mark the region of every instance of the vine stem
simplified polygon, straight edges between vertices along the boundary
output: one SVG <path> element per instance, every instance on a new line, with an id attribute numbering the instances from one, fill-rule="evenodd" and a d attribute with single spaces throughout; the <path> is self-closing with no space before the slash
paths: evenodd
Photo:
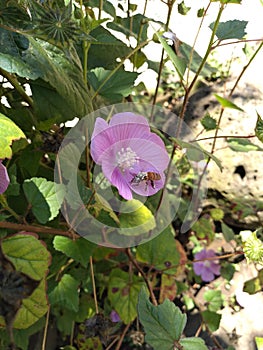
<path id="1" fill-rule="evenodd" d="M 157 301 L 153 292 L 152 286 L 151 285 L 146 275 L 139 265 L 137 261 L 134 258 L 129 247 L 128 249 L 127 247 L 126 252 L 126 253 L 128 257 L 131 262 L 136 268 L 139 271 L 143 278 L 146 284 L 150 294 L 152 301 L 152 303 L 156 306 L 158 305 Z"/>
<path id="2" fill-rule="evenodd" d="M 244 74 L 247 69 L 250 65 L 263 45 L 263 41 L 262 41 L 258 48 L 254 53 L 249 60 L 249 61 L 243 68 L 235 83 L 230 92 L 228 95 L 228 99 L 229 98 L 231 97 L 241 78 Z M 224 107 L 222 105 L 220 112 L 217 125 L 215 132 L 211 149 L 211 154 L 215 153 L 216 141 L 218 137 L 218 133 L 220 129 L 220 126 L 224 111 Z M 203 172 L 200 177 L 197 186 L 199 192 L 200 186 L 201 188 L 201 183 L 206 172 L 209 164 L 211 160 L 210 156 L 207 160 L 203 170 Z"/>
<path id="3" fill-rule="evenodd" d="M 154 106 L 155 106 L 158 94 L 158 90 L 160 85 L 162 69 L 163 69 L 164 52 L 165 52 L 164 48 L 162 48 L 161 56 L 160 61 L 157 79 L 157 81 L 153 98 L 151 114 L 150 119 L 153 123 L 153 118 Z M 172 12 L 174 1 L 174 0 L 171 1 L 169 0 L 168 1 L 167 3 L 163 2 L 168 6 L 168 11 L 166 20 L 165 29 L 167 32 L 169 28 L 169 24 Z"/>
<path id="4" fill-rule="evenodd" d="M 24 89 L 18 81 L 16 77 L 14 75 L 10 74 L 6 71 L 4 69 L 0 68 L 0 71 L 1 75 L 5 77 L 12 85 L 21 96 L 24 100 L 24 101 L 28 103 L 31 108 L 33 109 L 33 99 L 29 96 L 26 93 Z"/>
<path id="5" fill-rule="evenodd" d="M 97 89 L 93 96 L 92 96 L 91 100 L 95 100 L 94 99 L 99 93 L 102 88 L 110 79 L 123 65 L 124 61 L 129 58 L 133 55 L 140 49 L 144 46 L 149 43 L 150 40 L 145 40 L 147 41 L 142 42 L 134 49 L 124 58 L 120 61 L 120 62 L 103 81 Z"/>
<path id="6" fill-rule="evenodd" d="M 202 138 L 190 141 L 191 142 L 195 142 L 207 140 L 217 138 L 217 139 L 220 138 L 239 138 L 243 139 L 248 138 L 254 138 L 258 136 L 255 135 L 222 135 L 218 136 L 214 137 L 216 136 L 214 136 Z"/>
<path id="7" fill-rule="evenodd" d="M 128 330 L 130 326 L 130 324 L 127 324 L 123 331 L 117 344 L 115 350 L 119 350 L 121 347 L 124 337 Z"/>
<path id="8" fill-rule="evenodd" d="M 97 298 L 96 292 L 96 288 L 94 272 L 93 263 L 93 259 L 91 255 L 89 259 L 90 265 L 90 266 L 92 282 L 93 291 L 94 299 L 96 314 L 100 313 L 99 312 Z"/>
<path id="9" fill-rule="evenodd" d="M 2 193 L 0 196 L 0 204 L 2 205 L 3 209 L 9 212 L 17 221 L 21 221 L 21 219 L 19 215 L 11 208 L 9 206 L 7 202 L 6 198 Z"/>
<path id="10" fill-rule="evenodd" d="M 5 221 L 1 221 L 3 222 L 0 222 L 0 228 L 5 228 L 15 230 L 31 232 L 39 233 L 43 233 L 57 235 L 65 236 L 70 238 L 77 239 L 79 238 L 79 235 L 78 235 L 73 232 L 69 231 L 65 231 L 57 229 L 51 227 L 37 226 L 25 224 L 19 224 Z"/>
<path id="11" fill-rule="evenodd" d="M 50 305 L 48 305 L 48 309 L 47 311 L 45 324 L 43 338 L 42 343 L 41 350 L 45 350 L 46 348 L 47 334 L 49 321 L 50 311 Z"/>

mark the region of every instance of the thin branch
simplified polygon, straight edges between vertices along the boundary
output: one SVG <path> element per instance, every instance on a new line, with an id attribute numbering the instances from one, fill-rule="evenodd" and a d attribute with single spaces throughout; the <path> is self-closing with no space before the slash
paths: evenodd
<path id="1" fill-rule="evenodd" d="M 96 290 L 95 278 L 94 276 L 93 261 L 92 256 L 90 256 L 90 266 L 92 282 L 93 292 L 95 306 L 96 314 L 100 313 L 99 312 L 97 299 Z"/>
<path id="2" fill-rule="evenodd" d="M 128 257 L 131 262 L 136 268 L 139 271 L 143 278 L 146 284 L 150 294 L 152 301 L 152 303 L 156 306 L 158 305 L 157 301 L 153 292 L 152 287 L 146 275 L 139 265 L 137 261 L 134 258 L 129 248 L 125 250 Z"/>
<path id="3" fill-rule="evenodd" d="M 121 335 L 121 336 L 116 346 L 115 350 L 119 350 L 120 349 L 124 338 L 126 333 L 127 333 L 128 330 L 130 326 L 130 324 L 127 324 Z"/>
<path id="4" fill-rule="evenodd" d="M 0 71 L 1 75 L 5 77 L 12 85 L 21 96 L 25 102 L 27 102 L 30 107 L 33 108 L 33 101 L 31 97 L 27 95 L 23 87 L 18 81 L 16 77 L 5 70 L 1 68 L 0 67 Z"/>
<path id="5" fill-rule="evenodd" d="M 49 227 L 37 226 L 25 224 L 20 224 L 9 222 L 3 221 L 1 222 L 0 223 L 0 228 L 4 228 L 9 229 L 23 231 L 39 233 L 44 233 L 54 235 L 59 235 L 68 237 L 74 239 L 78 239 L 80 236 L 70 231 L 65 231 Z"/>
<path id="6" fill-rule="evenodd" d="M 48 305 L 48 309 L 47 311 L 45 324 L 43 338 L 42 343 L 41 350 L 45 350 L 46 348 L 47 334 L 49 321 L 50 311 L 50 305 Z"/>
<path id="7" fill-rule="evenodd" d="M 238 138 L 242 139 L 247 138 L 254 138 L 257 136 L 255 135 L 237 135 L 239 136 L 235 135 L 222 135 L 218 136 L 214 137 L 216 136 L 207 137 L 198 139 L 196 139 L 188 142 L 196 142 L 201 141 L 218 138 Z"/>

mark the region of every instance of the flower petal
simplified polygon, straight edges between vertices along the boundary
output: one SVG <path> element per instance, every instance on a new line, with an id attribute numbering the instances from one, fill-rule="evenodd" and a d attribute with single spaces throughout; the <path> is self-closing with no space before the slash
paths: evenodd
<path id="1" fill-rule="evenodd" d="M 118 168 L 114 168 L 116 169 L 112 172 L 112 175 L 110 181 L 112 184 L 113 185 L 118 189 L 119 193 L 124 199 L 129 200 L 133 199 L 132 192 L 127 182 L 124 177 L 125 176 L 122 176 L 119 169 Z"/>
<path id="2" fill-rule="evenodd" d="M 97 164 L 101 164 L 100 158 L 103 153 L 111 146 L 112 142 L 110 135 L 108 133 L 108 124 L 101 118 L 97 118 L 95 124 L 94 130 L 92 135 L 90 149 L 91 155 L 93 159 Z"/>
<path id="3" fill-rule="evenodd" d="M 152 168 L 156 169 L 156 172 L 163 172 L 167 168 L 169 161 L 169 156 L 163 144 L 161 147 L 160 145 L 155 143 L 148 139 L 142 139 L 134 138 L 129 141 L 129 147 L 136 153 L 139 158 L 139 162 L 144 162 L 150 164 Z M 151 169 L 147 168 L 145 169 L 140 169 L 140 171 L 151 171 Z"/>
<path id="4" fill-rule="evenodd" d="M 143 181 L 138 184 L 132 183 L 132 178 L 131 181 L 129 183 L 132 190 L 134 192 L 142 196 L 151 196 L 158 192 L 158 191 L 164 187 L 165 180 L 165 176 L 164 173 L 158 173 L 161 177 L 161 179 L 159 180 L 154 180 L 153 183 L 154 187 L 152 187 L 152 185 L 151 181 Z"/>
<path id="5" fill-rule="evenodd" d="M 209 282 L 213 280 L 214 280 L 215 276 L 214 275 L 210 270 L 209 268 L 205 267 L 204 268 L 202 272 L 201 277 L 204 282 Z"/>
<path id="6" fill-rule="evenodd" d="M 0 162 L 0 194 L 4 193 L 6 190 L 10 182 L 10 180 L 7 171 L 6 167 L 3 165 L 1 161 Z"/>
<path id="7" fill-rule="evenodd" d="M 211 270 L 213 274 L 218 275 L 220 275 L 221 265 L 220 267 L 219 263 L 212 262 L 210 266 L 210 270 Z"/>
<path id="8" fill-rule="evenodd" d="M 149 125 L 147 125 L 140 123 L 136 123 L 131 121 L 129 122 L 125 122 L 121 124 L 110 125 L 108 129 L 109 134 L 111 135 L 112 141 L 113 142 L 117 142 L 121 140 L 137 138 L 145 138 L 150 135 L 150 130 Z"/>
<path id="9" fill-rule="evenodd" d="M 201 275 L 203 271 L 204 267 L 204 266 L 203 262 L 194 262 L 193 267 L 194 271 L 196 275 Z M 196 255 L 197 255 L 196 253 L 195 257 L 196 259 Z"/>
<path id="10" fill-rule="evenodd" d="M 199 260 L 206 259 L 207 255 L 207 251 L 204 249 L 203 250 L 195 254 L 195 260 Z"/>
<path id="11" fill-rule="evenodd" d="M 135 114 L 131 112 L 123 112 L 113 115 L 112 117 L 109 124 L 111 126 L 121 124 L 121 125 L 124 124 L 128 123 L 129 124 L 140 124 L 140 126 L 146 126 L 149 131 L 150 131 L 149 125 L 147 119 L 144 117 L 140 115 Z"/>

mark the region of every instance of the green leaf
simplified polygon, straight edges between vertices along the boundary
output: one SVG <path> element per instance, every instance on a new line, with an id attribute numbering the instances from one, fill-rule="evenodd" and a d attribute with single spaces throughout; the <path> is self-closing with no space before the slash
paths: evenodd
<path id="1" fill-rule="evenodd" d="M 183 338 L 180 342 L 181 346 L 182 345 L 184 350 L 208 350 L 207 346 L 205 344 L 204 340 L 200 338 L 192 337 L 188 337 L 190 338 Z"/>
<path id="2" fill-rule="evenodd" d="M 181 15 L 185 15 L 190 11 L 191 7 L 187 7 L 185 4 L 184 0 L 180 3 L 179 3 L 177 7 L 178 7 L 178 11 Z"/>
<path id="3" fill-rule="evenodd" d="M 20 128 L 12 121 L 8 118 L 2 114 L 0 112 L 0 159 L 11 158 L 12 154 L 11 143 L 15 140 L 26 137 Z"/>
<path id="4" fill-rule="evenodd" d="M 64 186 L 56 184 L 56 186 L 54 182 L 48 181 L 44 178 L 33 178 L 24 181 L 23 188 L 28 201 L 32 206 L 32 210 L 35 216 L 40 223 L 44 224 L 49 221 L 53 219 L 58 215 L 61 204 L 64 198 Z"/>
<path id="5" fill-rule="evenodd" d="M 261 269 L 258 273 L 257 277 L 256 277 L 245 282 L 244 285 L 243 291 L 250 294 L 254 294 L 261 291 L 263 283 L 263 269 Z"/>
<path id="6" fill-rule="evenodd" d="M 146 288 L 142 288 L 139 297 L 138 307 L 139 319 L 143 326 L 146 334 L 145 341 L 155 349 L 170 350 L 175 349 L 175 342 L 178 342 L 182 334 L 184 328 L 186 324 L 186 315 L 181 313 L 180 309 L 172 302 L 167 299 L 160 305 L 156 306 L 152 305 L 148 298 Z"/>
<path id="7" fill-rule="evenodd" d="M 133 199 L 122 203 L 120 209 L 120 213 L 119 217 L 121 230 L 125 235 L 139 235 L 143 233 L 147 232 L 155 228 L 155 219 L 151 211 L 144 205 L 138 200 Z"/>
<path id="8" fill-rule="evenodd" d="M 0 28 L 0 67 L 8 72 L 12 74 L 17 74 L 18 76 L 30 79 L 36 79 L 40 76 L 41 72 L 40 68 L 32 65 L 26 59 L 25 55 L 27 47 L 25 47 L 23 51 L 19 48 L 18 43 L 16 39 L 16 33 Z"/>
<path id="9" fill-rule="evenodd" d="M 218 208 L 213 208 L 210 210 L 210 214 L 213 220 L 218 221 L 222 220 L 224 217 L 224 211 L 222 209 Z"/>
<path id="10" fill-rule="evenodd" d="M 221 277 L 227 280 L 227 281 L 231 281 L 236 270 L 235 271 L 235 266 L 234 264 L 226 263 L 227 264 L 222 264 L 220 272 Z"/>
<path id="11" fill-rule="evenodd" d="M 141 14 L 137 14 L 132 16 L 132 21 L 130 17 L 116 17 L 114 21 L 107 23 L 107 27 L 122 33 L 129 37 L 132 36 L 138 40 L 138 36 L 142 42 L 147 40 L 147 34 L 148 24 L 149 18 L 146 17 Z"/>
<path id="12" fill-rule="evenodd" d="M 207 131 L 216 129 L 217 125 L 217 123 L 216 119 L 212 118 L 209 114 L 207 114 L 201 119 L 201 123 L 202 125 L 205 129 Z"/>
<path id="13" fill-rule="evenodd" d="M 220 22 L 218 26 L 215 34 L 219 40 L 234 39 L 242 39 L 246 34 L 245 30 L 248 23 L 248 21 L 234 20 L 229 20 L 231 21 L 224 22 Z M 209 25 L 209 29 L 213 30 L 215 23 L 216 22 L 214 22 Z"/>
<path id="14" fill-rule="evenodd" d="M 91 95 L 83 78 L 83 72 L 77 54 L 73 49 L 67 54 L 46 42 L 37 41 L 30 36 L 30 46 L 25 58 L 32 67 L 36 67 L 42 72 L 38 79 L 31 82 L 31 87 L 35 110 L 40 120 L 45 120 L 55 116 L 57 122 L 67 120 L 71 117 L 76 116 L 84 116 L 92 111 L 91 101 Z"/>
<path id="15" fill-rule="evenodd" d="M 49 294 L 49 300 L 52 305 L 59 305 L 59 306 L 67 308 L 69 310 L 77 312 L 79 308 L 79 296 L 77 291 L 79 286 L 79 282 L 74 279 L 71 275 L 65 274 L 63 276 L 57 285 Z"/>
<path id="16" fill-rule="evenodd" d="M 214 95 L 223 108 L 229 108 L 237 110 L 244 112 L 244 110 L 239 107 L 238 106 L 227 99 L 224 98 L 216 94 L 214 94 Z"/>
<path id="17" fill-rule="evenodd" d="M 39 240 L 35 234 L 31 233 L 25 234 L 18 234 L 11 236 L 7 238 L 2 241 L 2 248 L 4 253 L 7 257 L 14 265 L 18 271 L 20 271 L 26 274 L 33 279 L 40 280 L 46 275 L 50 261 L 51 257 L 43 242 Z"/>
<path id="18" fill-rule="evenodd" d="M 263 350 L 263 338 L 261 337 L 255 337 L 255 341 L 257 346 L 257 350 Z"/>
<path id="19" fill-rule="evenodd" d="M 181 80 L 183 80 L 183 77 L 186 69 L 187 63 L 186 59 L 181 57 L 178 57 L 174 51 L 171 46 L 169 46 L 167 42 L 160 33 L 156 32 L 155 33 L 163 47 L 173 64 Z"/>
<path id="20" fill-rule="evenodd" d="M 169 228 L 167 228 L 155 238 L 146 243 L 142 244 L 137 247 L 136 254 L 136 259 L 141 262 L 146 263 L 158 270 L 166 270 L 164 273 L 171 274 L 176 273 L 177 267 L 179 263 L 180 259 L 180 255 L 177 249 L 176 245 L 176 241 L 174 237 Z M 176 267 L 167 270 L 166 269 L 172 266 Z"/>
<path id="21" fill-rule="evenodd" d="M 182 149 L 185 148 L 187 149 L 187 156 L 190 160 L 197 161 L 203 160 L 205 155 L 206 156 L 210 158 L 214 161 L 221 171 L 223 170 L 223 166 L 222 165 L 221 160 L 220 160 L 212 154 L 201 147 L 197 142 L 193 143 L 189 143 L 181 140 L 177 138 L 171 138 L 171 140 L 175 141 Z M 193 157 L 191 157 L 191 153 L 193 153 Z"/>
<path id="22" fill-rule="evenodd" d="M 138 296 L 141 288 L 143 284 L 142 278 L 136 276 L 127 272 L 123 271 L 119 269 L 113 269 L 110 275 L 108 288 L 109 292 L 108 296 L 112 306 L 117 312 L 124 323 L 127 324 L 131 322 L 136 318 L 137 314 L 137 308 Z"/>
<path id="23" fill-rule="evenodd" d="M 199 18 L 204 16 L 205 10 L 204 8 L 200 8 L 199 10 L 198 8 L 197 14 L 198 19 Z"/>
<path id="24" fill-rule="evenodd" d="M 192 72 L 196 73 L 199 69 L 199 68 L 203 61 L 203 58 L 189 45 L 185 43 L 182 43 L 179 49 L 182 56 L 183 56 L 187 63 L 187 65 Z M 200 73 L 199 74 L 203 76 L 207 77 L 211 76 L 211 74 L 216 72 L 217 70 L 218 69 L 212 67 L 211 65 L 206 62 L 203 67 Z M 191 56 L 191 62 L 189 59 Z"/>
<path id="25" fill-rule="evenodd" d="M 261 117 L 258 113 L 257 111 L 257 121 L 255 129 L 255 133 L 258 139 L 262 142 L 263 142 L 263 121 Z"/>
<path id="26" fill-rule="evenodd" d="M 42 317 L 47 311 L 46 284 L 45 278 L 48 272 L 48 267 L 51 261 L 51 257 L 43 242 L 39 240 L 35 234 L 31 233 L 25 234 L 17 234 L 7 238 L 2 241 L 2 246 L 3 252 L 6 256 L 14 265 L 17 270 L 36 280 L 41 280 L 39 285 L 29 297 L 23 300 L 22 305 L 17 314 L 14 324 L 14 328 L 18 328 L 20 329 L 29 327 Z"/>
<path id="27" fill-rule="evenodd" d="M 226 241 L 229 242 L 235 238 L 235 235 L 233 230 L 223 222 L 221 224 L 222 232 Z"/>
<path id="28" fill-rule="evenodd" d="M 220 315 L 215 312 L 209 311 L 210 310 L 206 310 L 202 312 L 202 317 L 204 321 L 208 327 L 211 332 L 212 332 L 216 331 L 219 327 L 220 322 L 221 318 L 221 315 Z"/>
<path id="29" fill-rule="evenodd" d="M 135 79 L 137 78 L 138 74 L 134 72 L 129 72 L 122 70 L 115 71 L 112 76 L 112 71 L 106 70 L 101 67 L 91 70 L 88 74 L 88 78 L 89 82 L 96 93 L 97 93 L 112 103 L 121 102 L 123 97 L 125 97 L 131 94 L 134 84 Z"/>
<path id="30" fill-rule="evenodd" d="M 92 243 L 83 238 L 80 238 L 74 241 L 71 239 L 67 237 L 60 236 L 56 236 L 53 241 L 53 245 L 56 250 L 62 252 L 69 257 L 80 263 L 86 268 L 89 261 L 89 258 L 92 254 L 96 246 Z"/>
<path id="31" fill-rule="evenodd" d="M 212 238 L 213 238 L 215 229 L 213 221 L 208 218 L 204 217 L 202 217 L 192 226 L 192 230 L 196 232 L 197 237 L 202 239 L 207 237 Z"/>
<path id="32" fill-rule="evenodd" d="M 131 48 L 130 48 L 120 40 L 118 39 L 106 29 L 100 25 L 99 27 L 89 33 L 97 40 L 93 42 L 89 50 L 88 61 L 88 65 L 89 69 L 93 69 L 97 67 L 103 67 L 104 69 L 111 70 L 115 68 L 118 64 L 118 59 L 123 59 L 131 52 Z M 108 23 L 107 26 L 111 27 L 111 23 Z"/>
<path id="33" fill-rule="evenodd" d="M 227 141 L 229 145 L 229 146 L 233 151 L 240 152 L 259 151 L 263 151 L 263 148 L 259 147 L 259 146 L 252 143 L 248 139 L 238 138 L 228 138 Z"/>
<path id="34" fill-rule="evenodd" d="M 204 300 L 207 302 L 208 306 L 208 310 L 214 312 L 219 311 L 223 303 L 222 294 L 220 290 L 209 290 L 204 293 Z"/>

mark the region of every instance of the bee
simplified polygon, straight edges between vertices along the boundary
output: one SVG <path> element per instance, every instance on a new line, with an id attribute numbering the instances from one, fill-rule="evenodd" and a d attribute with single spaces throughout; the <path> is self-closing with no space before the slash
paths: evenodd
<path id="1" fill-rule="evenodd" d="M 145 181 L 146 185 L 145 189 L 146 191 L 148 186 L 149 182 L 154 190 L 155 186 L 154 180 L 155 181 L 161 180 L 161 176 L 159 173 L 153 172 L 139 172 L 136 176 L 135 174 L 132 180 L 131 179 L 131 184 L 139 185 L 141 182 Z"/>

